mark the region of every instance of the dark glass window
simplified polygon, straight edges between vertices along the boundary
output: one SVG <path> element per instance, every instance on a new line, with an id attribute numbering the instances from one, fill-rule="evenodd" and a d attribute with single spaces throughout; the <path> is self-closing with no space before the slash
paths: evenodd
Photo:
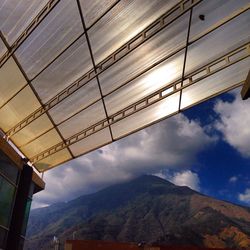
<path id="1" fill-rule="evenodd" d="M 4 229 L 0 227 L 0 249 L 5 249 L 6 241 L 7 231 Z"/>
<path id="2" fill-rule="evenodd" d="M 28 200 L 26 204 L 24 219 L 24 222 L 23 223 L 21 235 L 25 236 L 26 232 L 27 225 L 29 216 L 30 209 L 32 201 L 33 200 L 29 199 Z"/>
<path id="3" fill-rule="evenodd" d="M 0 225 L 2 225 L 8 228 L 10 215 L 11 214 L 12 206 L 14 198 L 15 192 L 15 187 L 12 185 L 1 176 L 0 177 Z"/>
<path id="4" fill-rule="evenodd" d="M 28 197 L 32 199 L 33 194 L 34 192 L 35 186 L 36 185 L 32 182 L 30 186 Z"/>
<path id="5" fill-rule="evenodd" d="M 23 250 L 24 246 L 24 238 L 21 237 L 20 240 L 19 246 L 19 250 Z"/>
<path id="6" fill-rule="evenodd" d="M 17 183 L 18 179 L 18 175 L 19 171 L 18 169 L 12 161 L 8 158 L 4 152 L 0 150 L 0 172 L 2 173 L 8 178 L 15 183 Z"/>

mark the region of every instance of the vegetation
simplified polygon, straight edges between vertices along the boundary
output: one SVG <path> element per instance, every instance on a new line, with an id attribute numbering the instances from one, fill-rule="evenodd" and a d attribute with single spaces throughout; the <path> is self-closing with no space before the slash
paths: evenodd
<path id="1" fill-rule="evenodd" d="M 31 212 L 28 230 L 28 239 L 26 243 L 26 250 L 33 249 L 46 249 L 55 234 L 62 242 L 66 239 L 71 239 L 74 233 L 77 239 L 84 239 L 107 240 L 125 242 L 135 242 L 158 243 L 168 245 L 190 245 L 210 247 L 226 247 L 250 249 L 250 213 L 249 209 L 226 202 L 217 200 L 198 193 L 186 187 L 178 187 L 167 181 L 154 176 L 143 176 L 127 183 L 112 186 L 94 194 L 83 196 L 67 203 L 56 204 L 46 208 L 37 209 Z"/>

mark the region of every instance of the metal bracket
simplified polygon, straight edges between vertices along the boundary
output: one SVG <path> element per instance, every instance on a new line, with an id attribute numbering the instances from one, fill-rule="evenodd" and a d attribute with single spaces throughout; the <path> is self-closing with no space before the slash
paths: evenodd
<path id="1" fill-rule="evenodd" d="M 245 100 L 249 98 L 250 96 L 250 70 L 249 70 L 246 80 L 241 91 L 241 95 L 243 100 Z"/>

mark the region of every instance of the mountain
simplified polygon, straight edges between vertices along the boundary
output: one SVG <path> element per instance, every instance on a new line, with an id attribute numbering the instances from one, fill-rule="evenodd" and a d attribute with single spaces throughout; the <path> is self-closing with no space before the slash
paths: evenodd
<path id="1" fill-rule="evenodd" d="M 84 239 L 107 240 L 125 242 L 137 242 L 156 243 L 166 245 L 189 245 L 224 248 L 250 249 L 250 209 L 232 204 L 228 202 L 217 200 L 203 195 L 186 187 L 180 187 L 158 177 L 146 175 L 125 183 L 111 186 L 96 193 L 82 196 L 69 202 L 56 204 L 45 208 L 41 208 L 31 211 L 29 222 L 25 247 L 26 250 L 41 249 L 49 249 L 49 244 L 55 234 L 62 242 L 66 239 L 72 239 L 73 234 L 79 239 Z"/>

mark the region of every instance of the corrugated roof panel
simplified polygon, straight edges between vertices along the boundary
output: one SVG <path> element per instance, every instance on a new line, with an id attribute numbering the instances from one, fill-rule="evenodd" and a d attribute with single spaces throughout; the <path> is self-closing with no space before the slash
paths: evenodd
<path id="1" fill-rule="evenodd" d="M 178 92 L 157 102 L 131 115 L 117 122 L 111 126 L 114 137 L 116 139 L 123 137 L 127 135 L 133 131 L 139 130 L 140 129 L 162 119 L 175 113 L 178 112 L 179 106 L 180 96 L 180 92 Z"/>
<path id="2" fill-rule="evenodd" d="M 248 57 L 240 62 L 232 65 L 225 69 L 216 73 L 205 79 L 199 81 L 193 85 L 183 89 L 181 103 L 181 109 L 183 109 L 194 105 L 212 96 L 222 92 L 223 90 L 230 89 L 234 86 L 241 82 L 245 80 L 249 68 L 250 62 L 250 58 Z"/>
<path id="3" fill-rule="evenodd" d="M 27 84 L 26 80 L 23 75 L 19 68 L 12 57 L 10 57 L 6 63 L 0 68 L 0 107 L 3 105 L 15 95 L 22 88 Z"/>
<path id="4" fill-rule="evenodd" d="M 53 128 L 53 125 L 50 120 L 46 114 L 44 114 L 42 115 L 34 121 L 29 124 L 21 130 L 19 131 L 14 135 L 12 137 L 13 142 L 18 146 L 21 146 L 38 137 L 45 132 Z"/>
<path id="5" fill-rule="evenodd" d="M 90 26 L 108 10 L 113 5 L 117 2 L 119 1 L 115 0 L 100 0 L 102 1 L 96 0 L 80 0 L 80 2 L 84 18 L 87 29 Z"/>
<path id="6" fill-rule="evenodd" d="M 167 1 L 163 0 L 122 0 L 112 9 L 99 21 L 89 30 L 89 36 L 92 47 L 94 58 L 97 64 L 125 43 L 131 39 L 150 24 L 154 21 L 165 12 L 175 5 L 177 2 L 174 0 Z"/>
<path id="7" fill-rule="evenodd" d="M 182 78 L 183 67 L 184 57 L 184 50 L 183 50 L 164 61 L 158 65 L 124 86 L 118 90 L 109 95 L 104 99 L 107 109 L 108 114 L 111 115 L 127 107 L 132 104 L 137 102 L 153 93 L 158 90 L 169 85 L 177 80 Z"/>
<path id="8" fill-rule="evenodd" d="M 215 0 L 210 0 L 208 1 L 204 1 L 195 7 L 194 8 L 191 26 L 190 33 L 190 38 L 192 39 L 198 35 L 199 34 L 203 32 L 222 20 L 224 18 L 226 18 L 233 15 L 234 13 L 238 12 L 240 8 L 245 7 L 248 3 L 249 5 L 249 0 L 219 0 L 221 1 Z M 200 20 L 200 15 L 204 15 L 204 21 Z"/>
<path id="9" fill-rule="evenodd" d="M 47 3 L 49 0 L 41 0 L 37 1 L 27 0 L 9 0 L 5 1 L 1 1 L 0 6 L 0 29 L 3 33 L 10 44 L 14 43 L 18 37 L 37 15 Z"/>
<path id="10" fill-rule="evenodd" d="M 190 72 L 201 66 L 206 64 L 213 60 L 217 57 L 230 51 L 244 44 L 250 40 L 249 24 L 250 22 L 250 10 L 232 20 L 227 23 L 221 27 L 202 38 L 198 41 L 189 46 L 187 55 L 186 68 L 186 73 Z"/>
<path id="11" fill-rule="evenodd" d="M 35 2 L 10 0 L 0 3 L 0 25 L 1 29 L 0 54 L 0 127 L 6 134 L 33 163 L 39 171 L 45 171 L 60 164 L 134 132 L 175 114 L 202 101 L 241 85 L 246 78 L 250 63 L 250 13 L 250 0 L 181 0 L 177 1 L 153 0 L 106 0 L 102 1 L 72 0 L 51 0 L 46 3 L 42 1 Z M 5 12 L 6 6 L 14 6 Z"/>
<path id="12" fill-rule="evenodd" d="M 2 131 L 6 132 L 12 127 L 18 123 L 24 118 L 40 107 L 40 104 L 37 99 L 31 88 L 27 86 L 14 97 L 4 106 L 0 109 L 0 127 L 4 130 Z"/>
<path id="13" fill-rule="evenodd" d="M 162 60 L 166 59 L 168 56 L 184 47 L 186 42 L 188 28 L 187 24 L 189 19 L 189 13 L 187 13 L 175 21 L 157 34 L 157 36 L 154 36 L 137 48 L 131 53 L 126 56 L 113 65 L 102 73 L 101 73 L 99 77 L 102 90 L 105 95 L 109 93 L 115 89 L 121 86 L 128 81 L 134 77 L 135 77 Z M 183 65 L 183 61 L 179 63 Z"/>
<path id="14" fill-rule="evenodd" d="M 68 150 L 66 149 L 64 149 L 51 155 L 35 163 L 34 165 L 38 170 L 38 171 L 42 172 L 47 170 L 53 167 L 54 166 L 58 165 L 71 159 L 73 159 L 72 158 Z"/>
<path id="15" fill-rule="evenodd" d="M 82 33 L 83 33 L 83 29 L 77 5 L 76 1 L 61 0 L 38 26 L 28 37 L 25 41 L 17 50 L 15 54 L 20 62 L 26 73 L 31 80 L 38 72 L 39 72 L 70 44 Z"/>
<path id="16" fill-rule="evenodd" d="M 109 129 L 107 128 L 105 128 L 101 130 L 92 135 L 89 136 L 79 141 L 71 146 L 70 147 L 71 150 L 74 156 L 78 156 L 93 150 L 94 149 L 98 148 L 106 144 L 111 142 L 112 140 Z"/>
<path id="17" fill-rule="evenodd" d="M 62 141 L 56 130 L 57 129 L 52 129 L 47 132 L 31 142 L 21 147 L 22 152 L 30 158 L 36 155 L 42 151 L 45 149 L 43 148 L 49 148 L 58 143 Z"/>
<path id="18" fill-rule="evenodd" d="M 3 54 L 7 52 L 7 49 L 2 39 L 0 37 L 0 59 L 3 55 Z"/>
<path id="19" fill-rule="evenodd" d="M 44 104 L 46 102 L 57 94 L 71 83 L 78 79 L 81 76 L 86 73 L 93 68 L 93 64 L 92 64 L 89 50 L 87 44 L 85 35 L 84 35 L 79 39 L 59 57 L 47 68 L 35 79 L 31 82 Z"/>
<path id="20" fill-rule="evenodd" d="M 98 102 L 90 106 L 77 114 L 61 124 L 58 127 L 62 134 L 65 139 L 83 130 L 100 121 L 106 118 L 106 117 L 102 101 L 98 101 Z"/>
<path id="21" fill-rule="evenodd" d="M 75 114 L 83 109 L 85 109 L 92 104 L 101 99 L 101 95 L 98 86 L 97 80 L 94 77 L 94 79 L 87 83 L 67 98 L 62 101 L 57 105 L 50 110 L 49 112 L 51 116 L 52 116 L 55 123 L 58 124 L 62 122 Z"/>

